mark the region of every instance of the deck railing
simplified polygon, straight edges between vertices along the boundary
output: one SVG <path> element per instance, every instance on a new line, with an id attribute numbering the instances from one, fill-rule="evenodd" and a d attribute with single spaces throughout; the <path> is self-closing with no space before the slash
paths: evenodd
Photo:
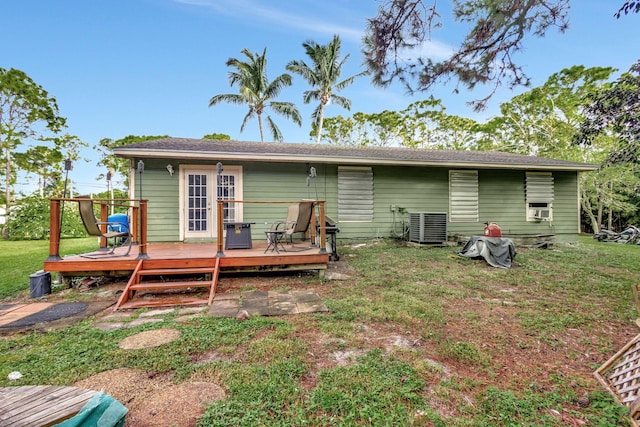
<path id="1" fill-rule="evenodd" d="M 110 207 L 125 207 L 130 210 L 130 216 L 131 220 L 129 225 L 133 243 L 138 245 L 139 249 L 138 259 L 147 258 L 147 210 L 148 200 L 132 199 L 90 199 L 93 203 L 100 206 L 100 214 L 98 221 L 105 224 L 99 225 L 103 233 L 107 231 L 107 223 Z M 89 200 L 89 199 L 69 198 L 51 198 L 50 203 L 50 245 L 48 261 L 58 260 L 62 258 L 59 256 L 60 244 L 62 212 L 61 206 L 65 203 L 70 202 L 76 203 L 80 200 Z M 99 247 L 102 249 L 107 247 L 107 242 L 105 238 L 99 238 Z"/>
<path id="2" fill-rule="evenodd" d="M 108 219 L 108 214 L 110 206 L 126 206 L 130 211 L 130 230 L 134 244 L 138 245 L 138 259 L 148 259 L 147 246 L 148 200 L 132 199 L 91 199 L 92 203 L 100 205 L 100 216 L 98 221 L 106 223 Z M 48 261 L 60 260 L 61 219 L 62 219 L 61 207 L 64 203 L 71 202 L 78 203 L 79 198 L 51 198 L 50 203 L 50 245 Z M 316 244 L 322 253 L 326 253 L 326 229 L 325 200 L 308 200 L 303 201 L 313 203 L 311 220 L 309 230 L 312 243 Z M 224 220 L 220 220 L 224 215 L 224 203 L 265 204 L 289 204 L 301 202 L 298 200 L 274 201 L 231 200 L 217 200 L 217 256 L 224 256 Z M 107 242 L 105 238 L 100 238 L 100 248 L 107 248 Z M 99 224 L 103 232 L 107 230 L 107 224 Z M 316 219 L 316 206 L 318 210 L 318 215 Z M 319 235 L 315 234 L 318 229 Z"/>
<path id="3" fill-rule="evenodd" d="M 309 202 L 313 203 L 309 231 L 312 243 L 317 244 L 321 253 L 326 253 L 326 228 L 325 201 L 321 200 L 311 200 L 305 199 L 304 202 Z M 224 256 L 223 248 L 224 246 L 224 233 L 223 235 L 224 221 L 219 219 L 224 217 L 224 203 L 262 204 L 284 204 L 288 205 L 301 202 L 298 200 L 274 201 L 239 200 L 217 200 L 217 237 L 217 256 Z M 316 236 L 316 205 L 318 208 L 318 216 L 317 220 L 319 236 Z"/>

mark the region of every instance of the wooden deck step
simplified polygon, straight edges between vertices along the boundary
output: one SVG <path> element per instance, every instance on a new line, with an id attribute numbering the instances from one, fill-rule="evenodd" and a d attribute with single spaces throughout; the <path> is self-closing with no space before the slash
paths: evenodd
<path id="1" fill-rule="evenodd" d="M 144 260 L 140 260 L 113 310 L 149 307 L 204 304 L 211 304 L 215 295 L 217 282 L 220 269 L 220 258 L 216 258 L 214 266 L 189 266 L 177 267 L 169 265 L 145 265 Z M 211 277 L 192 277 L 174 281 L 146 281 L 142 279 L 159 276 L 172 276 L 182 275 L 207 276 Z M 150 294 L 157 294 L 150 299 L 146 294 L 140 298 L 135 297 L 138 290 Z M 206 292 L 208 297 L 202 299 L 201 295 Z M 191 291 L 191 297 L 184 293 Z"/>
<path id="2" fill-rule="evenodd" d="M 214 268 L 210 267 L 193 267 L 189 268 L 173 268 L 151 269 L 147 269 L 139 271 L 138 274 L 141 276 L 152 276 L 175 275 L 206 274 L 210 274 L 214 272 Z"/>
<path id="3" fill-rule="evenodd" d="M 129 300 L 119 307 L 123 309 L 135 309 L 149 307 L 158 307 L 200 305 L 208 305 L 208 297 L 203 298 L 191 296 L 176 296 L 176 297 L 156 299 L 150 299 L 142 298 Z"/>
<path id="4" fill-rule="evenodd" d="M 196 288 L 211 288 L 211 281 L 200 281 L 192 280 L 190 281 L 179 281 L 157 282 L 144 282 L 132 284 L 129 289 L 137 291 L 157 291 L 177 289 Z"/>

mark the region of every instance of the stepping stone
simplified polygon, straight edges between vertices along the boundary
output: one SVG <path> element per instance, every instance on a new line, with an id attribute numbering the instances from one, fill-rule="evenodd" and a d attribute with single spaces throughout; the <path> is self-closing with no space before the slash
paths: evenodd
<path id="1" fill-rule="evenodd" d="M 154 348 L 171 342 L 181 337 L 181 332 L 175 329 L 164 328 L 155 330 L 145 331 L 128 337 L 119 342 L 119 348 L 126 350 L 131 350 L 147 348 Z"/>
<path id="2" fill-rule="evenodd" d="M 301 302 L 313 302 L 320 301 L 320 297 L 314 292 L 310 290 L 292 290 L 291 293 L 295 300 L 298 304 Z"/>
<path id="3" fill-rule="evenodd" d="M 235 317 L 239 310 L 241 305 L 239 299 L 235 299 L 219 300 L 218 301 L 216 297 L 210 307 L 208 314 L 212 316 L 223 317 Z"/>
<path id="4" fill-rule="evenodd" d="M 301 313 L 325 312 L 330 311 L 322 301 L 318 301 L 316 302 L 300 302 L 297 304 L 298 312 Z"/>
<path id="5" fill-rule="evenodd" d="M 122 322 L 99 322 L 93 324 L 93 327 L 103 331 L 111 331 L 119 329 L 126 327 L 127 324 L 126 324 Z"/>
<path id="6" fill-rule="evenodd" d="M 156 323 L 163 322 L 164 320 L 163 319 L 155 318 L 145 318 L 141 319 L 137 319 L 132 321 L 133 322 L 126 323 L 127 327 L 133 327 L 138 326 L 143 324 Z"/>
<path id="7" fill-rule="evenodd" d="M 158 316 L 166 314 L 173 313 L 175 310 L 171 308 L 169 309 L 161 309 L 151 310 L 147 312 L 141 313 L 139 316 L 139 318 L 149 317 Z"/>

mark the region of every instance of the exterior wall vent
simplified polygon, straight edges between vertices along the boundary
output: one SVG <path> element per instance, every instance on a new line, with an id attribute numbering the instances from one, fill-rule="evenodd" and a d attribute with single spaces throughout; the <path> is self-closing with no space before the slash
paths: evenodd
<path id="1" fill-rule="evenodd" d="M 447 240 L 447 213 L 409 212 L 409 240 L 418 243 L 445 243 Z"/>

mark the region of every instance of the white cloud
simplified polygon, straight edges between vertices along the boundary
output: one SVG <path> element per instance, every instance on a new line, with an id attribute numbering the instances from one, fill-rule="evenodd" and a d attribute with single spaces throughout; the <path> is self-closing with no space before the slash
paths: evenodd
<path id="1" fill-rule="evenodd" d="M 338 34 L 345 41 L 360 43 L 363 35 L 362 29 L 357 29 L 346 26 L 338 25 L 328 21 L 320 20 L 308 15 L 294 13 L 285 11 L 279 8 L 265 6 L 264 3 L 252 0 L 173 0 L 177 3 L 193 6 L 210 8 L 221 14 L 244 19 L 250 19 L 275 26 L 332 36 L 331 35 Z M 327 16 L 336 17 L 327 12 Z"/>
<path id="2" fill-rule="evenodd" d="M 450 45 L 436 41 L 428 40 L 411 49 L 405 49 L 399 52 L 399 56 L 405 61 L 410 62 L 414 61 L 417 57 L 428 58 L 435 60 L 443 60 L 449 57 L 454 53 L 455 49 Z"/>

